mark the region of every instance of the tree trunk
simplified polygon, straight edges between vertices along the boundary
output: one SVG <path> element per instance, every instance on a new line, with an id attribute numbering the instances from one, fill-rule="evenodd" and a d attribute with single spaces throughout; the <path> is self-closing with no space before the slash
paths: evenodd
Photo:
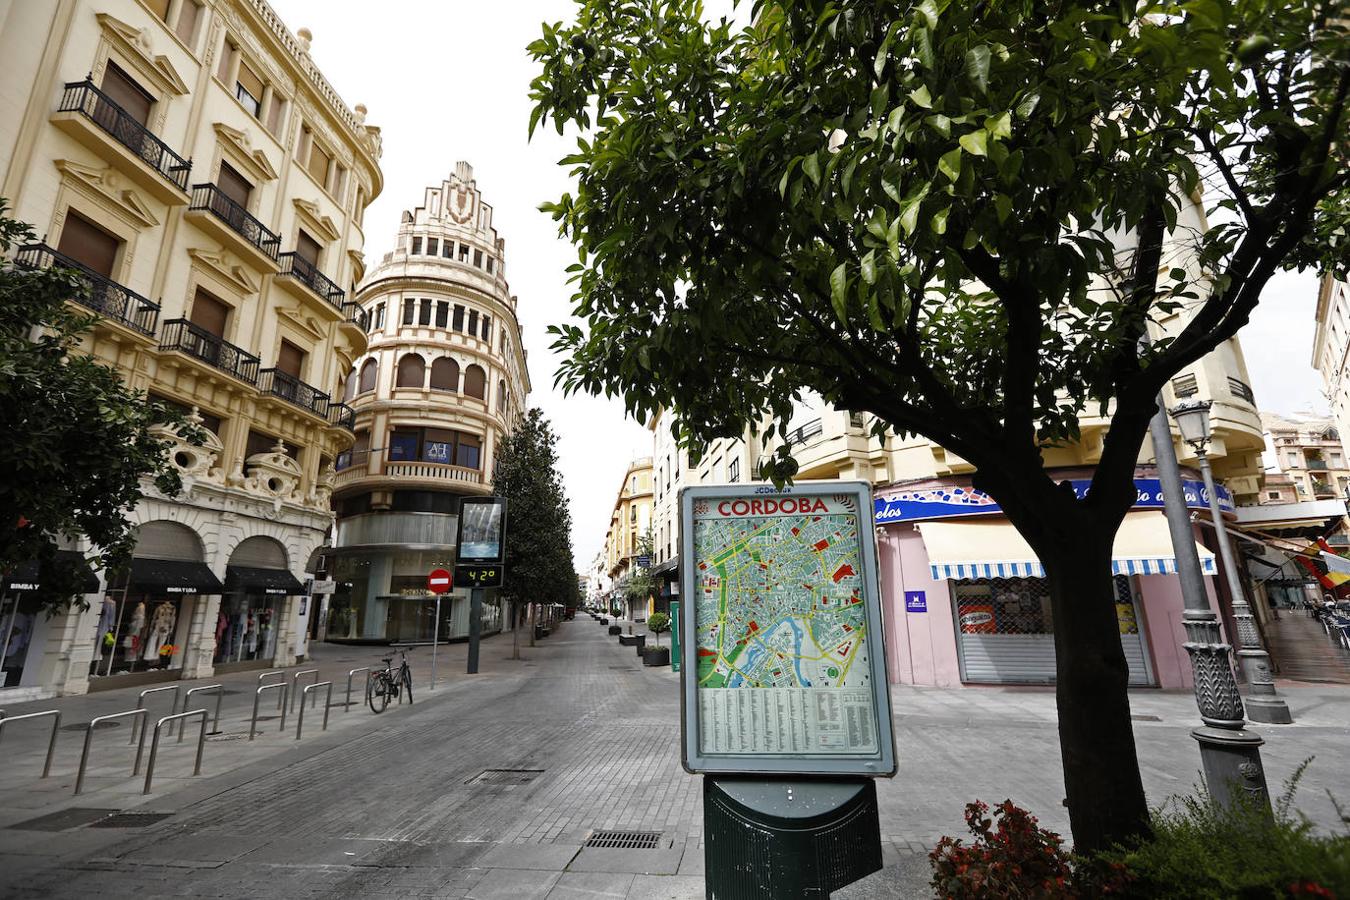
<path id="1" fill-rule="evenodd" d="M 1139 771 L 1128 696 L 1128 669 L 1120 638 L 1111 565 L 1111 549 L 1115 530 L 1091 523 L 1081 514 L 1071 535 L 1068 528 L 1038 552 L 1047 574 L 1053 613 L 1057 668 L 1056 690 L 1061 752 L 1067 804 L 1075 847 L 1080 852 L 1100 850 L 1150 832 L 1147 803 Z"/>
<path id="2" fill-rule="evenodd" d="M 520 644 L 519 640 L 520 622 L 521 617 L 518 607 L 519 605 L 517 601 L 511 600 L 511 627 L 513 638 L 513 643 L 512 660 L 520 660 Z"/>

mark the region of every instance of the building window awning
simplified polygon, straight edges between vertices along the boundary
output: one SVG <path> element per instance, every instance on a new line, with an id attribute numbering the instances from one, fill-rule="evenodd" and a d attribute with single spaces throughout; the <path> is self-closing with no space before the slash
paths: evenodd
<path id="1" fill-rule="evenodd" d="M 176 594 L 220 594 L 225 591 L 220 581 L 204 563 L 196 561 L 158 559 L 136 557 L 132 559 L 128 589 L 133 592 Z"/>
<path id="2" fill-rule="evenodd" d="M 41 575 L 38 562 L 34 560 L 19 564 L 7 575 L 0 577 L 0 590 L 19 592 L 35 592 L 41 590 Z M 81 566 L 79 589 L 80 594 L 96 593 L 99 589 L 99 581 L 82 554 L 75 551 L 59 550 L 55 554 L 58 562 L 63 566 L 73 564 Z"/>
<path id="3" fill-rule="evenodd" d="M 305 593 L 304 587 L 288 570 L 228 565 L 226 569 L 225 590 L 232 593 L 237 592 L 276 595 L 301 595 Z"/>
<path id="4" fill-rule="evenodd" d="M 964 521 L 960 522 L 928 522 L 918 525 L 929 556 L 931 576 L 938 580 L 1026 577 L 1046 577 L 1039 558 L 1009 522 Z M 1165 517 L 1160 513 L 1146 512 L 1127 515 L 1115 538 L 1112 557 L 1112 574 L 1123 575 L 1175 574 L 1176 561 Z M 1212 575 L 1217 573 L 1214 555 L 1197 542 L 1196 546 L 1203 572 Z"/>

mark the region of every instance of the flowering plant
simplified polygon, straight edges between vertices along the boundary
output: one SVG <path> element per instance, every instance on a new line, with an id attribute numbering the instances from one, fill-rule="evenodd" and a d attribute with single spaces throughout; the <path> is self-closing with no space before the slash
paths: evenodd
<path id="1" fill-rule="evenodd" d="M 158 653 L 160 657 L 165 658 L 171 657 L 176 651 L 176 647 L 171 644 L 164 644 L 159 649 Z"/>

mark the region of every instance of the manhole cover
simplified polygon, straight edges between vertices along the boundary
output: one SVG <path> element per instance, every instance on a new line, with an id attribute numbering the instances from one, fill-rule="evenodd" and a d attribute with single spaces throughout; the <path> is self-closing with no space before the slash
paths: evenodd
<path id="1" fill-rule="evenodd" d="M 140 828 L 154 824 L 173 815 L 173 813 L 133 812 L 119 812 L 94 822 L 88 827 L 97 828 Z"/>
<path id="2" fill-rule="evenodd" d="M 57 832 L 82 826 L 119 812 L 117 809 L 90 808 L 73 807 L 5 827 L 12 829 Z"/>
<path id="3" fill-rule="evenodd" d="M 60 731 L 87 731 L 89 723 L 76 723 L 60 727 Z M 107 721 L 98 723 L 95 727 L 95 730 L 102 730 L 108 728 L 117 727 L 123 724 L 119 721 Z"/>
<path id="4" fill-rule="evenodd" d="M 464 783 L 472 785 L 500 785 L 513 786 L 527 784 L 543 774 L 543 770 L 502 770 L 490 769 L 479 773 Z"/>
<path id="5" fill-rule="evenodd" d="M 224 733 L 212 735 L 208 734 L 205 741 L 213 742 L 244 740 L 248 737 L 247 733 L 239 732 L 241 733 Z"/>
<path id="6" fill-rule="evenodd" d="M 594 831 L 583 846 L 588 848 L 607 849 L 658 849 L 662 834 L 658 832 L 618 831 Z"/>

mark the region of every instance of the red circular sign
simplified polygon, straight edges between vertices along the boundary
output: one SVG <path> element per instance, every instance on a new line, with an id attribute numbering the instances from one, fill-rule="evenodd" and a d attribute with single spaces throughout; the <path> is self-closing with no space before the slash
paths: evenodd
<path id="1" fill-rule="evenodd" d="M 427 582 L 429 590 L 433 593 L 438 594 L 442 594 L 451 590 L 452 586 L 452 580 L 450 572 L 443 569 L 435 569 L 429 573 Z"/>

